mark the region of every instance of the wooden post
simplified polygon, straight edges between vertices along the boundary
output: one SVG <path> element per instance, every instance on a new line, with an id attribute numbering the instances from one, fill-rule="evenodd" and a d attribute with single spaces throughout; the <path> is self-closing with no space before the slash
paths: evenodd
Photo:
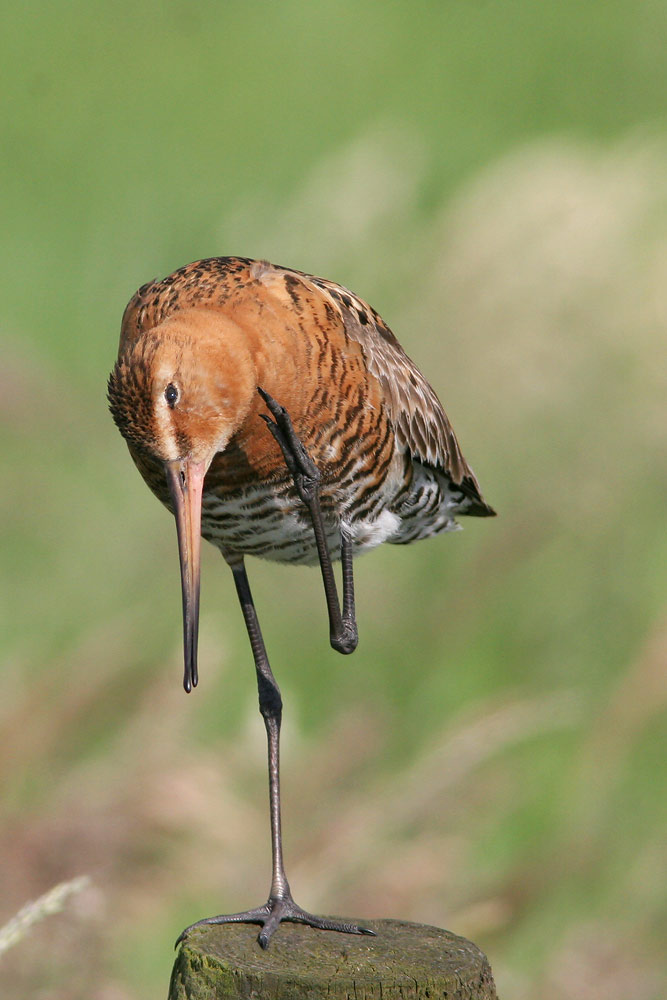
<path id="1" fill-rule="evenodd" d="M 393 920 L 359 921 L 376 932 L 376 937 L 317 931 L 304 925 L 283 922 L 273 937 L 269 949 L 264 952 L 257 943 L 258 927 L 247 924 L 232 924 L 195 929 L 181 946 L 172 973 L 169 1000 L 318 1000 L 425 1000 L 497 1000 L 490 966 L 484 954 L 472 942 L 436 927 Z"/>

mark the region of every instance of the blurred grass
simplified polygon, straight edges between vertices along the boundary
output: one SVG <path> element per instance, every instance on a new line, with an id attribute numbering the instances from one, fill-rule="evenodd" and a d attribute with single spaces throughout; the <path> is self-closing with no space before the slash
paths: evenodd
<path id="1" fill-rule="evenodd" d="M 165 991 L 174 936 L 197 916 L 251 905 L 267 893 L 268 859 L 264 747 L 247 644 L 228 573 L 212 549 L 203 556 L 202 689 L 189 699 L 180 690 L 180 616 L 174 527 L 140 481 L 106 412 L 104 390 L 123 307 L 138 284 L 196 257 L 227 252 L 264 256 L 342 281 L 374 303 L 433 382 L 500 519 L 416 547 L 378 550 L 357 564 L 361 649 L 346 663 L 327 649 L 323 605 L 311 571 L 264 565 L 250 566 L 255 595 L 286 705 L 284 768 L 286 853 L 297 898 L 312 909 L 432 921 L 473 937 L 490 954 L 501 995 L 516 999 L 651 1000 L 664 994 L 665 681 L 664 372 L 658 364 L 667 318 L 666 10 L 656 3 L 365 3 L 312 5 L 29 3 L 2 11 L 2 103 L 2 445 L 7 476 L 1 496 L 3 659 L 0 923 L 57 882 L 88 872 L 95 886 L 3 958 L 6 995 L 50 999 L 141 1000 Z"/>

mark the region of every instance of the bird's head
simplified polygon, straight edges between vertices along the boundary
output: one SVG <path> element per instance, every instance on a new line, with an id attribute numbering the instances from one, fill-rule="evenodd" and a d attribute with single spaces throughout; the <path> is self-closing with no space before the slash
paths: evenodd
<path id="1" fill-rule="evenodd" d="M 133 453 L 146 456 L 163 467 L 177 526 L 183 597 L 185 670 L 184 685 L 187 692 L 197 683 L 197 643 L 199 604 L 201 511 L 204 477 L 216 453 L 223 451 L 248 414 L 255 391 L 256 374 L 244 335 L 236 325 L 215 310 L 195 309 L 182 311 L 128 344 L 122 341 L 119 356 L 109 378 L 108 395 L 112 417 Z"/>

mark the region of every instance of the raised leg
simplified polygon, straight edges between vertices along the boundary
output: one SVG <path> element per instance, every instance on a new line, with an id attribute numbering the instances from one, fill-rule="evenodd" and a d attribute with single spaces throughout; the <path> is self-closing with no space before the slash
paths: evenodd
<path id="1" fill-rule="evenodd" d="M 221 915 L 201 920 L 185 929 L 177 940 L 178 945 L 193 928 L 201 925 L 237 922 L 253 922 L 263 925 L 257 939 L 262 948 L 267 948 L 274 932 L 281 921 L 301 922 L 320 929 L 357 934 L 374 934 L 368 928 L 315 916 L 301 909 L 293 900 L 284 869 L 282 849 L 279 768 L 279 743 L 282 709 L 281 695 L 270 666 L 243 561 L 230 564 L 233 574 L 253 653 L 257 678 L 260 711 L 264 719 L 267 734 L 272 854 L 272 879 L 269 897 L 266 903 L 250 910 L 228 915 Z"/>
<path id="2" fill-rule="evenodd" d="M 358 642 L 358 633 L 355 614 L 352 549 L 351 539 L 341 530 L 341 554 L 343 589 L 343 606 L 341 610 L 330 553 L 328 548 L 320 500 L 320 488 L 321 474 L 294 430 L 288 411 L 258 386 L 258 391 L 266 403 L 273 418 L 265 414 L 261 415 L 282 451 L 288 468 L 292 475 L 299 496 L 310 512 L 317 548 L 329 618 L 331 647 L 344 654 L 354 652 Z"/>

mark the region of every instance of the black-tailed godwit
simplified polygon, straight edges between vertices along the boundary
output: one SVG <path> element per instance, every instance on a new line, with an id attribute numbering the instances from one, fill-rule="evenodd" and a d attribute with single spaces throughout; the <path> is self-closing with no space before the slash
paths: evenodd
<path id="1" fill-rule="evenodd" d="M 247 912 L 211 917 L 197 923 L 256 922 L 262 924 L 258 942 L 265 948 L 281 920 L 300 921 L 322 929 L 369 934 L 365 928 L 311 915 L 294 903 L 283 865 L 280 817 L 279 748 L 282 702 L 265 648 L 244 565 L 247 554 L 281 562 L 320 564 L 329 618 L 331 646 L 343 653 L 353 652 L 357 643 L 353 580 L 353 555 L 382 543 L 404 544 L 455 528 L 457 515 L 492 516 L 495 511 L 486 503 L 437 396 L 377 313 L 365 302 L 338 284 L 294 270 L 244 258 L 224 257 L 197 261 L 141 287 L 127 306 L 123 320 L 118 359 L 109 378 L 110 410 L 137 466 L 152 491 L 176 516 L 182 580 L 186 692 L 196 685 L 200 560 L 200 534 L 220 550 L 233 574 L 254 657 L 261 713 L 267 729 L 273 869 L 268 902 Z M 340 558 L 342 566 L 342 603 L 339 599 L 331 561 Z"/>

